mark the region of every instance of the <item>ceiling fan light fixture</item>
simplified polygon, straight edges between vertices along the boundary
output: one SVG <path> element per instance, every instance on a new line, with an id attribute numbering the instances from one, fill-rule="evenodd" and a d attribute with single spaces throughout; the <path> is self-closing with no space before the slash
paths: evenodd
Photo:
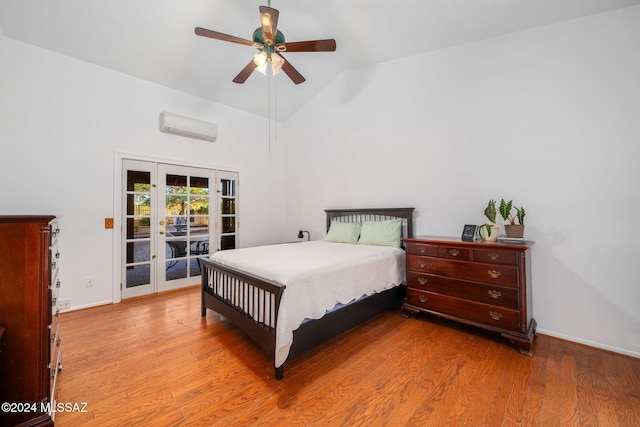
<path id="1" fill-rule="evenodd" d="M 266 74 L 266 70 L 268 63 L 268 59 L 267 54 L 263 51 L 257 53 L 254 57 L 253 61 L 256 65 L 256 70 L 260 72 L 264 75 Z"/>
<path id="2" fill-rule="evenodd" d="M 284 35 L 278 28 L 279 10 L 271 8 L 269 0 L 269 6 L 259 6 L 261 26 L 254 30 L 252 40 L 242 38 L 199 27 L 194 28 L 196 35 L 257 48 L 259 52 L 250 60 L 232 81 L 239 84 L 245 83 L 248 77 L 256 70 L 265 75 L 267 66 L 271 63 L 271 68 L 274 75 L 284 72 L 295 85 L 305 82 L 305 78 L 293 66 L 290 61 L 286 61 L 278 53 L 283 52 L 332 52 L 336 50 L 336 41 L 331 39 L 299 41 L 286 43 Z"/>
<path id="3" fill-rule="evenodd" d="M 282 67 L 285 61 L 284 58 L 276 53 L 272 53 L 271 56 L 271 62 L 272 74 L 275 75 L 279 74 L 282 70 Z"/>

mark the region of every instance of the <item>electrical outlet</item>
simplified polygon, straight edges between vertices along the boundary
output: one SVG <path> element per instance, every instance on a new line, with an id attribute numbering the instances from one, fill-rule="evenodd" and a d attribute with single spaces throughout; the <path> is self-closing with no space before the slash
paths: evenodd
<path id="1" fill-rule="evenodd" d="M 94 285 L 94 276 L 89 276 L 85 278 L 85 287 L 93 287 Z"/>
<path id="2" fill-rule="evenodd" d="M 66 310 L 70 309 L 70 298 L 67 298 L 63 299 L 59 299 L 58 302 L 58 309 L 62 310 Z"/>

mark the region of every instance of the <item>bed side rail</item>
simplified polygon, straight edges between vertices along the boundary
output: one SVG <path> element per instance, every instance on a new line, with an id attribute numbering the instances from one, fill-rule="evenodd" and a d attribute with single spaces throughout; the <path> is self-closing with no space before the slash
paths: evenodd
<path id="1" fill-rule="evenodd" d="M 268 350 L 275 348 L 274 337 L 279 307 L 283 292 L 286 286 L 274 283 L 263 278 L 208 260 L 201 260 L 202 276 L 202 316 L 206 316 L 206 309 L 209 308 L 225 316 L 250 335 L 264 335 L 264 339 L 256 337 L 259 344 Z M 261 333 L 260 329 L 264 330 L 266 334 Z"/>

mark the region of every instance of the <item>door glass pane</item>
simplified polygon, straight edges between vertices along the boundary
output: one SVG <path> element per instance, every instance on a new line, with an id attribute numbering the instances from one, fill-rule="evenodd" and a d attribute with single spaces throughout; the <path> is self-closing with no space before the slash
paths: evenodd
<path id="1" fill-rule="evenodd" d="M 126 287 L 129 288 L 142 285 L 149 284 L 150 282 L 150 264 L 144 264 L 146 265 L 130 266 L 126 266 Z"/>
<path id="2" fill-rule="evenodd" d="M 222 220 L 222 233 L 231 233 L 235 232 L 235 217 L 223 217 Z"/>
<path id="3" fill-rule="evenodd" d="M 208 237 L 204 238 L 196 239 L 190 241 L 190 255 L 204 255 L 209 253 L 209 242 Z"/>
<path id="4" fill-rule="evenodd" d="M 235 235 L 230 235 L 232 236 L 222 236 L 220 240 L 221 244 L 221 245 L 220 249 L 222 250 L 235 249 Z"/>
<path id="5" fill-rule="evenodd" d="M 195 276 L 199 276 L 201 274 L 200 263 L 198 262 L 198 258 L 192 258 L 190 264 L 191 277 Z M 202 258 L 205 259 L 207 258 Z"/>
<path id="6" fill-rule="evenodd" d="M 221 213 L 224 214 L 235 214 L 235 199 L 223 198 L 221 200 Z"/>
<path id="7" fill-rule="evenodd" d="M 166 195 L 166 215 L 183 215 L 187 214 L 187 195 Z"/>
<path id="8" fill-rule="evenodd" d="M 166 230 L 167 236 L 183 236 L 187 234 L 187 218 L 183 216 L 169 217 L 169 215 L 166 219 Z"/>
<path id="9" fill-rule="evenodd" d="M 151 211 L 151 207 L 150 205 L 151 199 L 150 194 L 127 194 L 127 215 L 150 215 Z"/>
<path id="10" fill-rule="evenodd" d="M 143 241 L 137 241 L 127 242 L 126 246 L 127 254 L 126 254 L 128 262 L 135 263 L 150 261 L 151 257 L 150 248 L 150 240 L 145 240 Z"/>
<path id="11" fill-rule="evenodd" d="M 190 194 L 196 194 L 209 195 L 209 179 L 205 177 L 200 177 L 190 176 Z"/>
<path id="12" fill-rule="evenodd" d="M 220 182 L 220 192 L 222 196 L 235 196 L 235 182 L 234 180 L 226 179 L 221 179 Z"/>
<path id="13" fill-rule="evenodd" d="M 151 173 L 144 171 L 138 171 L 129 170 L 127 173 L 127 191 L 140 192 L 151 192 Z"/>
<path id="14" fill-rule="evenodd" d="M 191 220 L 190 232 L 190 236 L 196 237 L 201 236 L 208 236 L 209 232 L 208 221 L 209 223 L 209 217 L 192 217 Z"/>
<path id="15" fill-rule="evenodd" d="M 166 177 L 166 194 L 187 194 L 187 176 L 179 175 L 171 175 L 167 174 Z"/>
<path id="16" fill-rule="evenodd" d="M 179 258 L 184 258 L 187 254 L 187 240 L 172 240 L 166 242 L 166 258 L 168 259 Z"/>
<path id="17" fill-rule="evenodd" d="M 166 279 L 167 281 L 179 279 L 187 277 L 187 259 L 182 259 L 184 260 L 180 260 L 168 261 L 166 263 Z"/>
<path id="18" fill-rule="evenodd" d="M 127 238 L 131 239 L 150 238 L 150 218 L 127 218 L 126 222 L 127 232 Z"/>
<path id="19" fill-rule="evenodd" d="M 209 212 L 209 196 L 191 196 L 189 205 L 190 209 L 190 214 L 195 215 L 207 215 Z"/>

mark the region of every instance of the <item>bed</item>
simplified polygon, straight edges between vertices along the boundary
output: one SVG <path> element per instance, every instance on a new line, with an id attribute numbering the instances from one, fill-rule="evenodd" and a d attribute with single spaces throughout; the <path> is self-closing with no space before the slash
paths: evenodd
<path id="1" fill-rule="evenodd" d="M 377 244 L 369 245 L 316 241 L 284 244 L 217 252 L 208 259 L 202 260 L 201 305 L 203 318 L 210 309 L 223 315 L 252 338 L 260 347 L 273 356 L 276 379 L 283 379 L 285 362 L 352 328 L 386 309 L 402 302 L 405 296 L 404 275 L 404 252 L 400 249 Z M 333 236 L 335 230 L 359 224 L 363 227 L 387 224 L 399 224 L 401 237 L 413 237 L 413 208 L 385 208 L 381 209 L 326 209 L 327 233 Z M 334 251 L 333 255 L 323 256 L 324 251 Z M 310 296 L 313 289 L 322 291 Z M 271 268 L 283 264 L 279 269 Z"/>

